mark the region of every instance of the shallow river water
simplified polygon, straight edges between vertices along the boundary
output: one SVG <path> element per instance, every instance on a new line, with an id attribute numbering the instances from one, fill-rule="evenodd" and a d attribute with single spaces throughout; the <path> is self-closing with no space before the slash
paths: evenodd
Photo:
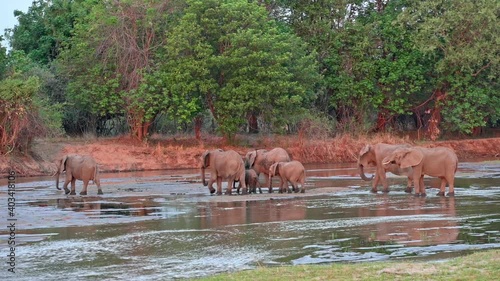
<path id="1" fill-rule="evenodd" d="M 421 198 L 404 193 L 406 179 L 388 174 L 391 192 L 387 194 L 370 194 L 370 183 L 360 180 L 354 164 L 334 165 L 307 165 L 306 194 L 269 194 L 265 188 L 263 194 L 210 196 L 207 188 L 201 185 L 199 171 L 195 169 L 129 173 L 102 174 L 101 184 L 105 194 L 98 197 L 95 185 L 89 185 L 89 196 L 68 196 L 56 189 L 53 178 L 16 178 L 15 209 L 14 217 L 9 216 L 7 182 L 4 178 L 0 182 L 0 223 L 7 225 L 15 219 L 15 275 L 8 271 L 9 244 L 12 233 L 5 227 L 0 228 L 1 276 L 21 280 L 162 280 L 198 277 L 265 266 L 396 260 L 445 259 L 473 252 L 500 247 L 500 161 L 462 162 L 457 172 L 455 197 L 436 197 L 439 181 L 426 177 L 427 197 Z M 77 193 L 81 190 L 82 182 L 77 182 Z"/>

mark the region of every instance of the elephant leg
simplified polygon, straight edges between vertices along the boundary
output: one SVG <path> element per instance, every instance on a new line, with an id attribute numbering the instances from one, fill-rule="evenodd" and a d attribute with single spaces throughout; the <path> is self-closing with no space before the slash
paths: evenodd
<path id="1" fill-rule="evenodd" d="M 453 196 L 455 195 L 454 188 L 454 175 L 450 177 L 449 176 L 448 183 L 449 187 L 449 191 L 447 195 L 449 196 Z"/>
<path id="2" fill-rule="evenodd" d="M 421 188 L 423 187 L 423 175 L 422 175 L 417 179 L 419 180 L 414 180 L 415 184 L 415 196 L 420 196 L 425 197 L 426 195 L 425 188 Z"/>
<path id="3" fill-rule="evenodd" d="M 103 194 L 100 184 L 100 179 L 94 179 L 94 183 L 97 185 L 98 191 L 98 195 L 103 195 Z"/>
<path id="4" fill-rule="evenodd" d="M 209 180 L 208 184 L 208 188 L 211 194 L 215 193 L 216 191 L 213 187 L 213 185 L 216 180 L 215 178 L 211 176 L 211 178 Z"/>
<path id="5" fill-rule="evenodd" d="M 426 191 L 424 183 L 424 177 L 423 174 L 420 178 L 420 182 L 419 187 L 420 185 L 420 190 L 421 196 L 426 196 Z"/>
<path id="6" fill-rule="evenodd" d="M 285 186 L 287 193 L 292 193 L 292 189 L 294 193 L 295 190 L 295 187 L 293 182 L 292 181 L 288 182 L 290 181 L 285 181 L 286 186 Z M 289 183 L 292 187 L 293 188 L 289 188 Z"/>
<path id="7" fill-rule="evenodd" d="M 389 191 L 388 181 L 387 180 L 385 171 L 384 171 L 380 173 L 380 180 L 382 184 L 383 188 L 383 192 L 386 193 L 390 192 Z"/>
<path id="8" fill-rule="evenodd" d="M 217 187 L 217 193 L 215 194 L 219 195 L 222 195 L 222 179 L 221 177 L 217 177 L 216 181 Z"/>
<path id="9" fill-rule="evenodd" d="M 65 194 L 69 194 L 70 192 L 70 191 L 67 187 L 70 182 L 71 182 L 71 178 L 70 177 L 66 177 L 63 187 L 63 188 L 65 192 Z"/>
<path id="10" fill-rule="evenodd" d="M 71 190 L 70 195 L 76 195 L 75 188 L 76 188 L 75 184 L 76 180 L 77 179 L 73 177 L 71 180 Z"/>
<path id="11" fill-rule="evenodd" d="M 406 193 L 412 193 L 412 178 L 408 177 L 407 180 L 407 186 L 405 190 Z"/>
<path id="12" fill-rule="evenodd" d="M 437 194 L 437 196 L 445 196 L 446 181 L 445 178 L 441 178 L 441 181 L 440 190 Z"/>
<path id="13" fill-rule="evenodd" d="M 378 189 L 377 191 L 377 186 L 379 182 L 380 176 L 378 175 L 381 175 L 377 172 L 375 175 L 375 177 L 373 181 L 372 186 L 371 192 L 373 193 L 377 193 Z"/>
<path id="14" fill-rule="evenodd" d="M 87 188 L 89 180 L 83 180 L 83 188 L 81 192 L 80 191 L 80 195 L 87 195 Z"/>
<path id="15" fill-rule="evenodd" d="M 232 187 L 234 183 L 234 180 L 232 179 L 228 179 L 226 192 L 224 193 L 227 195 L 232 195 Z M 241 186 L 241 181 L 240 184 Z"/>
<path id="16" fill-rule="evenodd" d="M 248 185 L 245 179 L 246 176 L 245 173 L 243 173 L 240 175 L 239 182 L 240 180 L 240 185 L 244 185 L 243 186 L 242 194 L 244 195 L 252 192 L 251 188 L 252 187 Z"/>
<path id="17" fill-rule="evenodd" d="M 269 186 L 269 193 L 273 193 L 272 181 L 272 177 L 270 180 L 269 177 L 266 177 L 266 181 L 264 186 Z M 280 189 L 282 188 L 279 185 Z"/>

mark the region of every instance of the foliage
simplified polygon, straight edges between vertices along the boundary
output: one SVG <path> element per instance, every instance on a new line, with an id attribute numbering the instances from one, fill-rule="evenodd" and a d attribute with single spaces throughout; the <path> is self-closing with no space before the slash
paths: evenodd
<path id="1" fill-rule="evenodd" d="M 408 127 L 426 129 L 431 137 L 439 135 L 440 129 L 470 134 L 485 126 L 499 126 L 500 93 L 497 80 L 499 71 L 498 16 L 498 1 L 490 0 L 469 1 L 347 0 L 265 0 L 261 1 L 141 0 L 109 1 L 87 0 L 36 0 L 26 13 L 15 11 L 19 24 L 5 33 L 12 50 L 0 49 L 0 79 L 37 76 L 40 83 L 33 106 L 47 110 L 46 120 L 38 116 L 53 135 L 57 133 L 61 117 L 67 134 L 89 131 L 100 133 L 124 131 L 112 129 L 111 122 L 126 120 L 132 134 L 139 138 L 144 138 L 159 115 L 170 133 L 175 125 L 182 131 L 194 129 L 198 137 L 200 128 L 212 130 L 214 126 L 228 138 L 241 131 L 278 133 L 289 132 L 305 132 L 300 124 L 316 124 L 317 116 L 324 118 L 327 133 L 397 130 L 397 120 L 416 123 Z"/>
<path id="2" fill-rule="evenodd" d="M 155 79 L 154 66 L 154 51 L 165 42 L 165 31 L 167 27 L 168 17 L 176 10 L 172 3 L 163 1 L 148 1 L 133 0 L 127 1 L 94 4 L 90 1 L 84 2 L 90 9 L 89 14 L 79 20 L 74 29 L 74 34 L 68 46 L 61 55 L 60 59 L 61 69 L 69 74 L 71 78 L 69 86 L 69 100 L 74 106 L 83 108 L 101 116 L 126 115 L 132 134 L 141 139 L 148 133 L 149 126 L 156 116 L 164 107 L 167 97 L 163 95 L 162 82 Z"/>
<path id="3" fill-rule="evenodd" d="M 497 81 L 499 70 L 499 58 L 500 46 L 498 42 L 498 1 L 490 0 L 471 1 L 463 0 L 456 1 L 427 1 L 411 2 L 406 10 L 399 15 L 399 22 L 404 26 L 417 30 L 414 41 L 417 47 L 436 63 L 431 67 L 435 73 L 436 77 L 433 81 L 433 87 L 445 93 L 440 101 L 436 101 L 436 108 L 443 108 L 443 116 L 449 129 L 467 133 L 471 133 L 473 128 L 484 126 L 489 118 L 493 124 L 497 122 L 500 97 L 500 93 Z"/>
<path id="4" fill-rule="evenodd" d="M 268 122 L 279 124 L 283 123 L 285 114 L 295 114 L 312 100 L 314 83 L 319 79 L 313 56 L 307 52 L 306 45 L 292 33 L 282 29 L 273 21 L 268 19 L 266 10 L 256 4 L 245 1 L 193 1 L 187 1 L 188 6 L 180 22 L 168 36 L 172 39 L 166 47 L 167 61 L 164 71 L 169 80 L 169 92 L 175 97 L 181 97 L 178 102 L 191 101 L 184 104 L 176 104 L 187 111 L 185 117 L 192 117 L 200 113 L 205 108 L 209 108 L 220 130 L 225 136 L 232 137 L 245 122 L 246 116 L 250 114 L 263 115 Z"/>
<path id="5" fill-rule="evenodd" d="M 46 65 L 53 61 L 58 56 L 62 44 L 70 38 L 74 22 L 78 16 L 79 10 L 75 8 L 81 0 L 70 1 L 68 0 L 35 0 L 26 13 L 16 10 L 13 15 L 17 18 L 19 23 L 13 28 L 7 30 L 6 34 L 11 46 L 13 50 L 23 50 L 31 60 L 42 65 Z"/>
<path id="6" fill-rule="evenodd" d="M 0 81 L 0 153 L 8 153 L 22 145 L 22 141 L 27 138 L 27 131 L 31 129 L 30 114 L 37 109 L 34 102 L 34 97 L 40 85 L 38 78 L 34 77 L 30 77 L 25 80 L 20 77 L 10 77 Z"/>

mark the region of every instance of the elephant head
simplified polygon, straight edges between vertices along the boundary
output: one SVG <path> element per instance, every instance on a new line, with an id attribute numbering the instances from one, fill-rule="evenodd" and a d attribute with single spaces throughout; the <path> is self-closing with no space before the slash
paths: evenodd
<path id="1" fill-rule="evenodd" d="M 245 161 L 245 168 L 247 169 L 251 169 L 255 165 L 257 157 L 267 152 L 267 151 L 263 149 L 261 149 L 257 150 L 251 151 L 246 154 Z"/>
<path id="2" fill-rule="evenodd" d="M 401 148 L 403 149 L 398 149 L 394 151 L 394 152 L 387 156 L 381 161 L 385 168 L 392 164 L 396 164 L 402 169 L 419 165 L 422 161 L 424 157 L 423 153 L 420 150 L 411 148 Z"/>
<path id="3" fill-rule="evenodd" d="M 224 151 L 221 149 L 217 149 L 210 151 L 208 150 L 203 153 L 201 157 L 201 173 L 203 185 L 206 186 L 208 185 L 208 182 L 206 182 L 205 175 L 205 169 L 210 166 L 211 160 L 211 153 L 215 151 L 222 152 Z"/>
<path id="4" fill-rule="evenodd" d="M 205 178 L 205 170 L 210 164 L 210 150 L 209 152 L 208 150 L 204 152 L 201 157 L 201 173 L 203 185 L 206 186 L 208 185 Z"/>
<path id="5" fill-rule="evenodd" d="M 358 165 L 359 173 L 362 179 L 366 181 L 371 181 L 374 177 L 374 175 L 371 176 L 371 178 L 366 177 L 364 173 L 364 167 L 369 165 L 370 164 L 375 164 L 376 166 L 376 161 L 375 154 L 371 145 L 367 144 L 366 146 L 362 148 L 359 154 L 358 161 Z"/>
<path id="6" fill-rule="evenodd" d="M 65 155 L 63 158 L 58 161 L 57 170 L 56 174 L 55 172 L 56 180 L 56 188 L 59 190 L 61 190 L 61 188 L 59 188 L 59 178 L 60 174 L 64 172 L 66 169 L 66 163 L 68 156 L 69 155 Z"/>

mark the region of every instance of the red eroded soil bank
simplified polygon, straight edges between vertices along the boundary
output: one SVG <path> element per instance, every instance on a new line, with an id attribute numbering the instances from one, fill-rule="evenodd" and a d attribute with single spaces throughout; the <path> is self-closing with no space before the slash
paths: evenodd
<path id="1" fill-rule="evenodd" d="M 293 159 L 306 163 L 330 163 L 355 162 L 360 149 L 366 144 L 379 142 L 394 143 L 408 143 L 427 147 L 446 146 L 455 149 L 460 161 L 475 159 L 500 159 L 500 138 L 454 140 L 430 142 L 416 142 L 408 139 L 387 135 L 373 137 L 355 138 L 346 136 L 325 140 L 312 140 L 300 139 L 296 136 L 284 137 L 264 137 L 256 139 L 239 135 L 236 142 L 241 145 L 224 145 L 224 141 L 220 138 L 211 136 L 204 138 L 201 143 L 192 138 L 171 138 L 151 140 L 147 143 L 140 142 L 127 138 L 108 138 L 87 140 L 83 139 L 38 140 L 34 143 L 29 156 L 23 155 L 0 155 L 0 175 L 6 175 L 11 170 L 15 171 L 18 176 L 27 176 L 50 175 L 56 171 L 55 161 L 65 154 L 85 154 L 92 155 L 99 164 L 102 172 L 192 168 L 199 168 L 199 158 L 204 150 L 216 148 L 232 149 L 244 156 L 249 151 L 255 148 L 271 148 L 279 146 L 285 148 L 290 154 Z"/>

